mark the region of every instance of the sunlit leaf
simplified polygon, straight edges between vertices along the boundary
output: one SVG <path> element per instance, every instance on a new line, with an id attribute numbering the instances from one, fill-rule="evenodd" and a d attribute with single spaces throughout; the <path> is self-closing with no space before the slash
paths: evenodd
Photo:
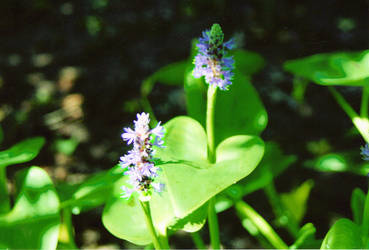
<path id="1" fill-rule="evenodd" d="M 361 236 L 361 231 L 359 226 L 348 219 L 343 218 L 338 220 L 330 229 L 325 237 L 321 246 L 321 249 L 363 249 L 364 247 Z"/>
<path id="2" fill-rule="evenodd" d="M 289 210 L 296 220 L 296 221 L 301 222 L 305 214 L 307 206 L 307 202 L 310 192 L 314 185 L 314 181 L 310 179 L 301 184 L 299 187 L 294 190 L 290 192 L 285 194 L 281 194 L 281 199 L 285 207 Z"/>
<path id="3" fill-rule="evenodd" d="M 341 52 L 326 54 L 319 54 L 299 59 L 287 61 L 284 65 L 285 70 L 302 77 L 307 78 L 316 83 L 324 85 L 337 85 L 360 86 L 366 85 L 369 78 L 369 50 L 363 50 L 365 51 L 353 52 Z"/>
<path id="4" fill-rule="evenodd" d="M 16 199 L 15 204 L 11 211 L 4 215 L 0 215 L 0 246 L 11 249 L 55 249 L 57 244 L 60 221 L 59 208 L 59 200 L 52 182 L 46 172 L 40 168 L 36 167 L 31 167 L 21 173 L 18 177 L 17 183 L 21 185 L 16 187 L 20 190 Z"/>
<path id="5" fill-rule="evenodd" d="M 35 138 L 27 139 L 19 143 L 4 151 L 0 151 L 0 167 L 5 167 L 9 165 L 22 163 L 25 162 L 29 161 L 36 157 L 45 142 L 44 138 L 40 137 L 33 137 Z"/>

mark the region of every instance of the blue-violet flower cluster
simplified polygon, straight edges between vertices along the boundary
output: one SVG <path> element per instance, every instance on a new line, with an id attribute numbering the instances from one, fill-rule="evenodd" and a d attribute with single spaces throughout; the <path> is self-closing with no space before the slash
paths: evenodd
<path id="1" fill-rule="evenodd" d="M 195 67 L 192 75 L 196 78 L 203 76 L 205 76 L 205 80 L 208 84 L 216 86 L 223 90 L 227 90 L 228 86 L 232 84 L 234 64 L 234 60 L 232 56 L 228 56 L 228 52 L 235 47 L 235 43 L 232 39 L 224 43 L 223 42 L 224 35 L 221 28 L 218 24 L 214 24 L 211 29 L 203 32 L 198 44 L 197 45 L 198 49 L 198 53 L 194 60 Z"/>
<path id="2" fill-rule="evenodd" d="M 369 160 L 369 144 L 366 144 L 365 147 L 361 147 L 361 155 L 362 155 L 364 160 Z"/>
<path id="3" fill-rule="evenodd" d="M 163 147 L 164 128 L 159 124 L 153 129 L 149 129 L 149 114 L 145 113 L 137 114 L 137 119 L 134 123 L 134 130 L 130 128 L 124 128 L 124 132 L 122 135 L 122 139 L 127 142 L 128 145 L 133 144 L 133 149 L 129 151 L 126 155 L 120 157 L 120 164 L 123 168 L 127 168 L 125 175 L 129 176 L 128 182 L 133 188 L 129 188 L 123 185 L 123 198 L 129 198 L 135 190 L 139 195 L 139 199 L 146 201 L 150 199 L 153 190 L 160 193 L 164 189 L 164 184 L 155 182 L 155 178 L 158 177 L 158 171 L 161 169 L 153 164 L 153 157 L 154 151 L 152 147 L 154 146 Z"/>

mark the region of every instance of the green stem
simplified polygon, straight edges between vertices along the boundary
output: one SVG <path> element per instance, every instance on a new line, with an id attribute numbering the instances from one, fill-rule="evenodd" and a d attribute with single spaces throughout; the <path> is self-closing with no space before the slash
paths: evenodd
<path id="1" fill-rule="evenodd" d="M 194 243 L 197 249 L 206 249 L 206 247 L 199 233 L 200 232 L 193 232 L 195 233 L 191 233 L 191 236 Z"/>
<path id="2" fill-rule="evenodd" d="M 215 148 L 214 127 L 214 119 L 215 111 L 216 95 L 217 87 L 214 85 L 209 85 L 207 96 L 207 101 L 206 122 L 206 128 L 208 147 L 208 159 L 210 163 L 215 163 L 216 159 L 215 152 Z"/>
<path id="3" fill-rule="evenodd" d="M 215 111 L 216 95 L 217 87 L 214 85 L 209 85 L 208 89 L 207 98 L 206 124 L 206 128 L 208 148 L 208 160 L 211 164 L 216 162 L 215 148 L 214 127 L 214 119 Z M 215 209 L 215 197 L 213 197 L 209 200 L 208 209 L 208 220 L 209 230 L 211 245 L 213 249 L 220 249 L 219 229 L 217 215 Z"/>
<path id="4" fill-rule="evenodd" d="M 74 240 L 74 232 L 73 228 L 71 211 L 69 207 L 62 209 L 63 220 L 63 224 L 64 223 L 67 229 L 69 245 L 69 247 L 73 249 L 77 249 L 77 247 Z"/>
<path id="5" fill-rule="evenodd" d="M 368 112 L 369 94 L 369 79 L 368 82 L 363 86 L 362 91 L 361 107 L 360 112 L 360 116 L 363 118 L 368 118 Z"/>
<path id="6" fill-rule="evenodd" d="M 220 249 L 219 229 L 217 215 L 215 209 L 215 197 L 213 197 L 209 200 L 208 211 L 208 221 L 210 238 L 212 249 Z"/>
<path id="7" fill-rule="evenodd" d="M 6 168 L 5 166 L 0 166 L 0 207 L 0 214 L 8 212 L 10 209 L 10 201 L 7 187 Z"/>
<path id="8" fill-rule="evenodd" d="M 150 206 L 148 201 L 144 202 L 140 201 L 140 203 L 143 209 L 145 216 L 145 220 L 150 234 L 154 245 L 155 249 L 162 249 L 160 242 L 155 230 L 152 219 L 151 215 Z"/>
<path id="9" fill-rule="evenodd" d="M 364 117 L 360 117 L 339 92 L 333 87 L 329 86 L 328 88 L 331 93 L 337 102 L 351 119 L 353 123 L 366 142 L 369 143 L 369 122 L 368 118 Z"/>
<path id="10" fill-rule="evenodd" d="M 252 221 L 252 222 L 264 236 L 271 244 L 274 248 L 279 249 L 288 249 L 288 248 L 287 244 L 283 242 L 283 241 L 263 217 L 257 213 L 254 209 L 245 202 L 241 200 L 237 200 L 235 204 L 235 208 L 240 217 L 245 218 L 245 217 Z"/>
<path id="11" fill-rule="evenodd" d="M 367 246 L 369 242 L 369 189 L 367 194 L 365 202 L 363 216 L 362 231 L 365 241 L 364 247 L 365 246 Z"/>
<path id="12" fill-rule="evenodd" d="M 299 228 L 298 224 L 296 220 L 286 209 L 282 203 L 278 194 L 275 188 L 273 180 L 264 188 L 265 192 L 276 216 L 277 217 L 279 222 L 288 230 L 290 234 L 296 238 L 298 234 Z"/>

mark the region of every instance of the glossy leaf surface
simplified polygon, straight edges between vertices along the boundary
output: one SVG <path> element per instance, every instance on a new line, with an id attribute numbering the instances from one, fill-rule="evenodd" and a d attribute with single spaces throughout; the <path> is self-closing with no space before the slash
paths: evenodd
<path id="1" fill-rule="evenodd" d="M 321 249 L 363 249 L 363 244 L 361 234 L 359 226 L 352 222 L 351 220 L 343 218 L 338 220 L 331 228 L 325 237 L 321 246 Z"/>

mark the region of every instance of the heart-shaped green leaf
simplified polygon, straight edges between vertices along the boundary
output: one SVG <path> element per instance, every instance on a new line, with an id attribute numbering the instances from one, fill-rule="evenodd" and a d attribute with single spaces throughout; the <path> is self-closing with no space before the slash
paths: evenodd
<path id="1" fill-rule="evenodd" d="M 4 151 L 0 151 L 0 167 L 5 167 L 9 165 L 22 163 L 25 162 L 29 161 L 36 157 L 45 142 L 44 138 L 40 137 L 35 137 L 33 138 L 27 139 L 19 143 Z"/>
<path id="2" fill-rule="evenodd" d="M 59 202 L 57 194 L 51 180 L 45 171 L 37 167 L 31 167 L 22 173 L 16 183 L 20 183 L 19 192 L 13 209 L 8 213 L 4 215 L 0 215 L 0 245 L 6 248 L 15 249 L 55 249 L 57 244 L 60 223 L 59 206 Z"/>
<path id="3" fill-rule="evenodd" d="M 362 223 L 364 208 L 364 207 L 366 196 L 363 191 L 359 188 L 355 188 L 352 194 L 351 199 L 351 207 L 353 215 L 353 219 L 354 221 L 357 225 L 361 225 Z"/>
<path id="4" fill-rule="evenodd" d="M 206 141 L 205 133 L 199 123 L 188 117 L 177 117 L 164 125 L 167 132 L 165 136 L 165 148 L 158 149 L 155 157 L 164 158 L 159 179 L 166 185 L 164 192 L 159 195 L 155 193 L 150 201 L 152 217 L 156 228 L 160 233 L 164 233 L 169 225 L 174 229 L 185 229 L 191 231 L 195 228 L 200 228 L 207 214 L 197 210 L 212 197 L 234 183 L 248 175 L 256 166 L 262 158 L 264 147 L 262 140 L 257 137 L 242 135 L 230 137 L 221 143 L 216 150 L 217 159 L 215 164 L 210 164 L 204 161 L 206 150 Z M 124 225 L 138 219 L 129 219 L 130 214 L 142 217 L 141 211 L 131 212 L 133 206 L 140 210 L 139 204 L 135 202 L 125 202 L 118 198 L 118 191 L 104 209 L 103 220 L 105 227 L 117 237 L 129 240 L 137 244 L 147 244 L 149 239 L 147 229 L 139 228 L 125 232 Z M 129 206 L 126 213 L 123 208 Z M 187 142 L 199 143 L 193 145 Z M 199 160 L 196 162 L 190 161 L 193 159 Z M 179 158 L 175 158 L 177 151 Z M 119 210 L 114 208 L 119 206 Z M 144 218 L 139 218 L 143 222 Z M 184 154 L 188 151 L 189 155 Z"/>
<path id="5" fill-rule="evenodd" d="M 164 144 L 165 148 L 157 148 L 155 156 L 163 162 L 169 162 L 167 161 L 176 162 L 180 161 L 191 162 L 195 162 L 207 165 L 207 140 L 205 132 L 202 126 L 191 118 L 186 116 L 180 116 L 172 119 L 164 125 L 165 131 Z"/>
<path id="6" fill-rule="evenodd" d="M 251 84 L 249 79 L 236 70 L 232 85 L 230 86 L 228 91 L 223 91 L 219 90 L 217 93 L 217 98 L 215 108 L 215 119 L 214 123 L 215 131 L 215 139 L 216 145 L 228 137 L 240 134 L 244 134 L 259 135 L 265 128 L 268 120 L 266 111 L 259 97 L 257 92 Z M 185 88 L 188 114 L 199 122 L 205 127 L 207 88 L 202 78 L 197 79 L 192 76 L 192 71 L 188 70 L 185 77 Z"/>
<path id="7" fill-rule="evenodd" d="M 348 219 L 344 218 L 338 220 L 330 229 L 325 237 L 321 246 L 321 249 L 360 249 L 364 248 L 363 241 L 362 242 L 360 227 Z"/>
<path id="8" fill-rule="evenodd" d="M 335 85 L 362 86 L 368 83 L 369 76 L 369 50 L 366 50 L 358 52 L 344 52 L 325 54 L 319 54 L 299 59 L 287 61 L 284 65 L 284 69 L 296 75 L 307 78 L 318 84 L 325 85 Z"/>

